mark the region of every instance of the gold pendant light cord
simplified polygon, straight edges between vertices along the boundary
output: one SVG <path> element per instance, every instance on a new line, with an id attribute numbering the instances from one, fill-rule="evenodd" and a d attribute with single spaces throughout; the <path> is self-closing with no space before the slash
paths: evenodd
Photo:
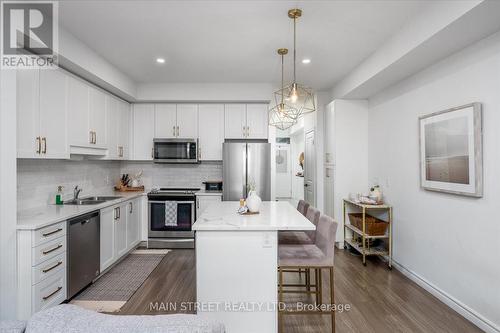
<path id="1" fill-rule="evenodd" d="M 284 88 L 284 54 L 281 54 L 281 64 L 282 70 L 281 81 L 281 85 L 282 91 Z M 281 103 L 283 106 L 284 102 L 284 97 L 282 93 L 281 95 Z"/>
<path id="2" fill-rule="evenodd" d="M 294 24 L 294 44 L 293 61 L 293 69 L 294 67 L 293 76 L 293 82 L 296 83 L 296 18 L 295 16 L 293 20 Z"/>

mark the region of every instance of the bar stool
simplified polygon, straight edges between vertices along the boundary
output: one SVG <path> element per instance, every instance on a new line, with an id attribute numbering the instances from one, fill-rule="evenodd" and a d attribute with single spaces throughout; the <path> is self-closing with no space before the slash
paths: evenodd
<path id="1" fill-rule="evenodd" d="M 299 200 L 297 207 L 297 209 L 302 215 L 306 216 L 307 211 L 310 205 L 309 203 L 308 203 L 304 200 Z"/>
<path id="2" fill-rule="evenodd" d="M 330 297 L 332 307 L 334 303 L 334 246 L 338 224 L 330 217 L 323 215 L 319 219 L 314 244 L 296 245 L 279 245 L 278 249 L 279 255 L 278 273 L 279 277 L 279 302 L 283 303 L 283 295 L 286 293 L 300 293 L 315 294 L 317 304 L 322 304 L 322 269 L 328 269 L 330 277 Z M 283 273 L 287 270 L 298 270 L 296 269 L 309 271 L 314 268 L 315 272 L 316 286 L 315 291 L 285 290 L 284 288 L 292 285 L 283 284 Z M 327 314 L 331 315 L 332 323 L 332 332 L 335 332 L 335 312 L 333 307 L 329 311 L 322 310 L 316 311 L 302 311 L 296 310 L 294 311 L 278 310 L 280 332 L 283 332 L 283 315 L 296 314 L 318 314 L 322 315 Z"/>

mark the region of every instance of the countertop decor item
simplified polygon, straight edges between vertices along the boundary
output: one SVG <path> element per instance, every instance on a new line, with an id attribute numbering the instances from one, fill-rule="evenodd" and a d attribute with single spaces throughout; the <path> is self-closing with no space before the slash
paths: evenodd
<path id="1" fill-rule="evenodd" d="M 246 200 L 246 205 L 248 208 L 249 212 L 254 213 L 258 213 L 259 211 L 260 206 L 262 202 L 261 198 L 258 196 L 255 190 L 251 190 L 249 193 L 249 195 Z"/>
<path id="2" fill-rule="evenodd" d="M 421 187 L 426 190 L 444 192 L 467 196 L 482 197 L 483 193 L 482 136 L 482 109 L 480 103 L 474 103 L 426 115 L 419 118 L 420 124 L 420 167 Z"/>
<path id="3" fill-rule="evenodd" d="M 374 185 L 370 190 L 369 198 L 372 200 L 373 200 L 378 204 L 383 203 L 383 197 L 382 192 L 379 185 Z"/>

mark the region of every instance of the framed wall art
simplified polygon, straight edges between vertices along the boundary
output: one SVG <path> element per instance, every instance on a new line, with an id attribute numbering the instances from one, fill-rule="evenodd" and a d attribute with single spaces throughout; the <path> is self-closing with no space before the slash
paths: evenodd
<path id="1" fill-rule="evenodd" d="M 482 197 L 483 191 L 482 139 L 482 110 L 480 102 L 462 106 L 426 115 L 419 118 L 420 126 L 420 143 L 421 187 L 427 190 L 437 191 L 476 197 Z"/>

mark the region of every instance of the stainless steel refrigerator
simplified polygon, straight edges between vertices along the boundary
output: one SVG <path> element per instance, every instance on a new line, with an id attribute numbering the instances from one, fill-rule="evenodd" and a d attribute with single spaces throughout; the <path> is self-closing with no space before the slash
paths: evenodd
<path id="1" fill-rule="evenodd" d="M 271 181 L 270 177 L 271 171 L 271 143 L 249 142 L 227 142 L 223 144 L 223 201 L 237 201 L 241 198 L 246 198 L 249 191 L 249 185 L 254 184 L 257 193 L 263 201 L 269 201 L 271 196 Z"/>

